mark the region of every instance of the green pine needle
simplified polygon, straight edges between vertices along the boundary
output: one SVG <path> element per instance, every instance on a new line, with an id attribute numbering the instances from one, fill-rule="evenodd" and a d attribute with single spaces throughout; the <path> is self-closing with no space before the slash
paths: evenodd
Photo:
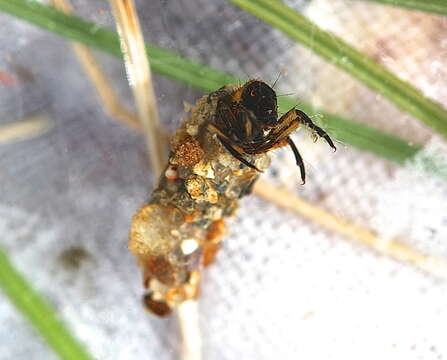
<path id="1" fill-rule="evenodd" d="M 50 306 L 32 287 L 13 266 L 2 248 L 0 246 L 0 287 L 5 293 L 16 307 L 18 308 L 61 359 L 72 360 L 88 360 L 92 358 L 81 345 L 73 336 L 57 316 L 55 312 Z"/>
<path id="2" fill-rule="evenodd" d="M 367 1 L 374 2 L 397 7 L 400 7 L 427 12 L 430 13 L 434 13 L 443 15 L 447 15 L 447 0 L 356 0 L 359 1 Z"/>

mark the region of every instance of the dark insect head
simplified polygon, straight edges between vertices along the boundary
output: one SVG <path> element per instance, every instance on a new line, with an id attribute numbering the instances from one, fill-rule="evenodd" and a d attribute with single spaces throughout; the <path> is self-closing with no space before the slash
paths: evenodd
<path id="1" fill-rule="evenodd" d="M 267 128 L 274 127 L 277 123 L 277 100 L 275 91 L 265 83 L 261 81 L 254 80 L 244 87 L 241 96 L 240 104 L 253 113 L 262 126 Z"/>

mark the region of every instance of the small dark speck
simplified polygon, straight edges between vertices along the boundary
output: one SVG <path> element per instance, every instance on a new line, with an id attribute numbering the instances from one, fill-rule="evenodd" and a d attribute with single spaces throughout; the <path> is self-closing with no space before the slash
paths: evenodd
<path id="1" fill-rule="evenodd" d="M 19 64 L 14 64 L 13 66 L 15 72 L 21 81 L 31 83 L 35 83 L 35 79 L 31 69 Z"/>
<path id="2" fill-rule="evenodd" d="M 323 191 L 319 191 L 317 197 L 317 201 L 319 202 L 323 202 L 328 196 L 328 194 L 327 193 Z"/>
<path id="3" fill-rule="evenodd" d="M 275 178 L 279 177 L 279 173 L 278 169 L 274 168 L 270 168 L 270 173 L 273 178 Z"/>
<path id="4" fill-rule="evenodd" d="M 64 250 L 59 256 L 58 260 L 65 269 L 71 271 L 76 271 L 81 267 L 84 262 L 88 261 L 91 257 L 89 253 L 82 247 L 78 246 L 74 246 Z"/>
<path id="5" fill-rule="evenodd" d="M 437 232 L 436 229 L 431 228 L 427 228 L 428 231 L 430 235 L 428 236 L 433 237 L 435 236 Z"/>

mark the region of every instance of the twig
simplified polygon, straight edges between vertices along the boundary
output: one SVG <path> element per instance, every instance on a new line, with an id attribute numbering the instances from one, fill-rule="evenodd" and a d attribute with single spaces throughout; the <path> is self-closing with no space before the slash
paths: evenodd
<path id="1" fill-rule="evenodd" d="M 110 2 L 116 21 L 126 68 L 128 79 L 133 92 L 138 111 L 139 118 L 143 128 L 146 139 L 148 154 L 150 158 L 154 175 L 157 179 L 163 169 L 164 159 L 164 151 L 159 134 L 160 127 L 155 95 L 153 90 L 151 73 L 144 43 L 140 27 L 133 0 L 110 0 Z"/>
<path id="2" fill-rule="evenodd" d="M 70 43 L 81 64 L 94 86 L 105 108 L 109 115 L 116 118 L 122 122 L 136 129 L 141 129 L 142 127 L 135 114 L 132 113 L 125 108 L 120 102 L 113 88 L 111 83 L 96 60 L 91 50 L 85 46 L 75 42 Z M 51 0 L 52 4 L 57 8 L 67 14 L 73 13 L 73 10 L 69 0 Z"/>
<path id="3" fill-rule="evenodd" d="M 441 278 L 447 278 L 447 262 L 443 259 L 424 254 L 398 241 L 381 237 L 377 234 L 371 231 L 352 224 L 320 208 L 301 199 L 297 196 L 284 189 L 280 189 L 267 182 L 259 179 L 254 188 L 254 193 L 274 203 L 279 206 L 295 212 L 310 219 L 318 224 L 345 236 L 359 243 L 366 245 L 376 251 L 400 261 L 408 262 L 425 271 Z"/>
<path id="4" fill-rule="evenodd" d="M 0 144 L 29 139 L 30 138 L 40 135 L 48 130 L 51 126 L 50 121 L 47 117 L 43 116 L 30 116 L 14 122 L 9 124 L 1 125 L 0 128 Z"/>

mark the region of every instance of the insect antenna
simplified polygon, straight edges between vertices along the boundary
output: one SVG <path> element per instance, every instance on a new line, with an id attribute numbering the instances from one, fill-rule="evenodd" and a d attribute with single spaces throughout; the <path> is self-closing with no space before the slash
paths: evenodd
<path id="1" fill-rule="evenodd" d="M 277 84 L 278 81 L 282 74 L 282 73 L 280 70 L 275 81 L 274 82 L 271 87 L 273 88 L 271 89 L 274 89 L 276 84 Z"/>
<path id="2" fill-rule="evenodd" d="M 286 93 L 284 94 L 278 94 L 276 95 L 277 97 L 290 96 L 296 95 L 296 93 Z"/>

